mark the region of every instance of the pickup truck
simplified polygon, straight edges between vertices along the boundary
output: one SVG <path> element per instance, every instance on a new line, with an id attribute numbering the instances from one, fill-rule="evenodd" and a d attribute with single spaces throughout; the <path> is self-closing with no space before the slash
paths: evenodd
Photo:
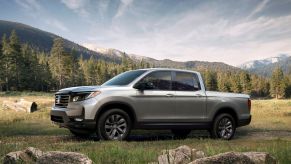
<path id="1" fill-rule="evenodd" d="M 100 139 L 109 140 L 123 140 L 128 137 L 132 129 L 162 129 L 171 130 L 176 137 L 186 137 L 193 129 L 204 129 L 209 131 L 212 137 L 226 140 L 230 140 L 234 135 L 237 127 L 248 125 L 251 120 L 251 103 L 250 96 L 245 94 L 226 93 L 220 92 L 206 91 L 200 72 L 176 69 L 153 68 L 128 71 L 120 74 L 114 77 L 100 86 L 84 86 L 67 88 L 59 90 L 55 95 L 55 103 L 52 108 L 51 113 L 51 120 L 61 127 L 67 128 L 75 135 L 81 137 L 87 136 L 96 133 Z"/>

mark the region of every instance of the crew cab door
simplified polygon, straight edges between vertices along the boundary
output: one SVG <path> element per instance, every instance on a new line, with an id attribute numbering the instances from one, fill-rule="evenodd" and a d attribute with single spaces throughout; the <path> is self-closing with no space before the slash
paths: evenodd
<path id="1" fill-rule="evenodd" d="M 173 89 L 175 92 L 175 102 L 177 117 L 179 118 L 179 122 L 197 122 L 202 121 L 205 119 L 206 113 L 206 97 L 205 93 L 201 88 L 200 82 L 197 74 L 190 72 L 175 71 L 173 77 Z"/>
<path id="2" fill-rule="evenodd" d="M 171 91 L 172 85 L 172 75 L 171 71 L 155 71 L 150 73 L 143 78 L 134 85 L 138 88 L 135 98 L 135 106 L 138 118 L 140 122 L 149 123 L 157 123 L 170 122 L 175 119 L 177 114 L 175 110 L 175 96 L 174 98 L 175 91 Z"/>

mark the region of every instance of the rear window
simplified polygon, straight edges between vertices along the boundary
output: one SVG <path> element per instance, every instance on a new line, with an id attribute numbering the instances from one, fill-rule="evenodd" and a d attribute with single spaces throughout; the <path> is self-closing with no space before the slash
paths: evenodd
<path id="1" fill-rule="evenodd" d="M 197 91 L 201 89 L 200 86 L 199 82 L 198 77 L 197 75 L 193 73 L 183 72 L 176 72 L 176 74 L 175 78 L 173 82 L 173 89 L 177 91 Z"/>

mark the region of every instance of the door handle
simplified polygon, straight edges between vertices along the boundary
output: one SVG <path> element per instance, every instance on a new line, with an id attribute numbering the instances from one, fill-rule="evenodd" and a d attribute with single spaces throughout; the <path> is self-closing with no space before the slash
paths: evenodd
<path id="1" fill-rule="evenodd" d="M 171 94 L 166 94 L 167 97 L 173 97 L 175 95 Z"/>

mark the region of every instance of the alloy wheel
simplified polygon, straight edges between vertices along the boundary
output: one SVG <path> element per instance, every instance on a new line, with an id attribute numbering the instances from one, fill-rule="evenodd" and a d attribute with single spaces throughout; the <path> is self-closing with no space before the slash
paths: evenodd
<path id="1" fill-rule="evenodd" d="M 225 139 L 229 139 L 233 134 L 234 130 L 233 129 L 233 124 L 231 120 L 232 119 L 226 118 L 228 117 L 223 117 L 219 122 L 218 127 L 218 131 L 217 131 L 220 137 L 221 138 Z"/>
<path id="2" fill-rule="evenodd" d="M 127 130 L 128 126 L 126 120 L 122 115 L 117 114 L 113 114 L 108 116 L 105 122 L 104 127 L 106 134 L 111 140 L 118 140 L 122 138 L 126 133 L 128 129 Z"/>

